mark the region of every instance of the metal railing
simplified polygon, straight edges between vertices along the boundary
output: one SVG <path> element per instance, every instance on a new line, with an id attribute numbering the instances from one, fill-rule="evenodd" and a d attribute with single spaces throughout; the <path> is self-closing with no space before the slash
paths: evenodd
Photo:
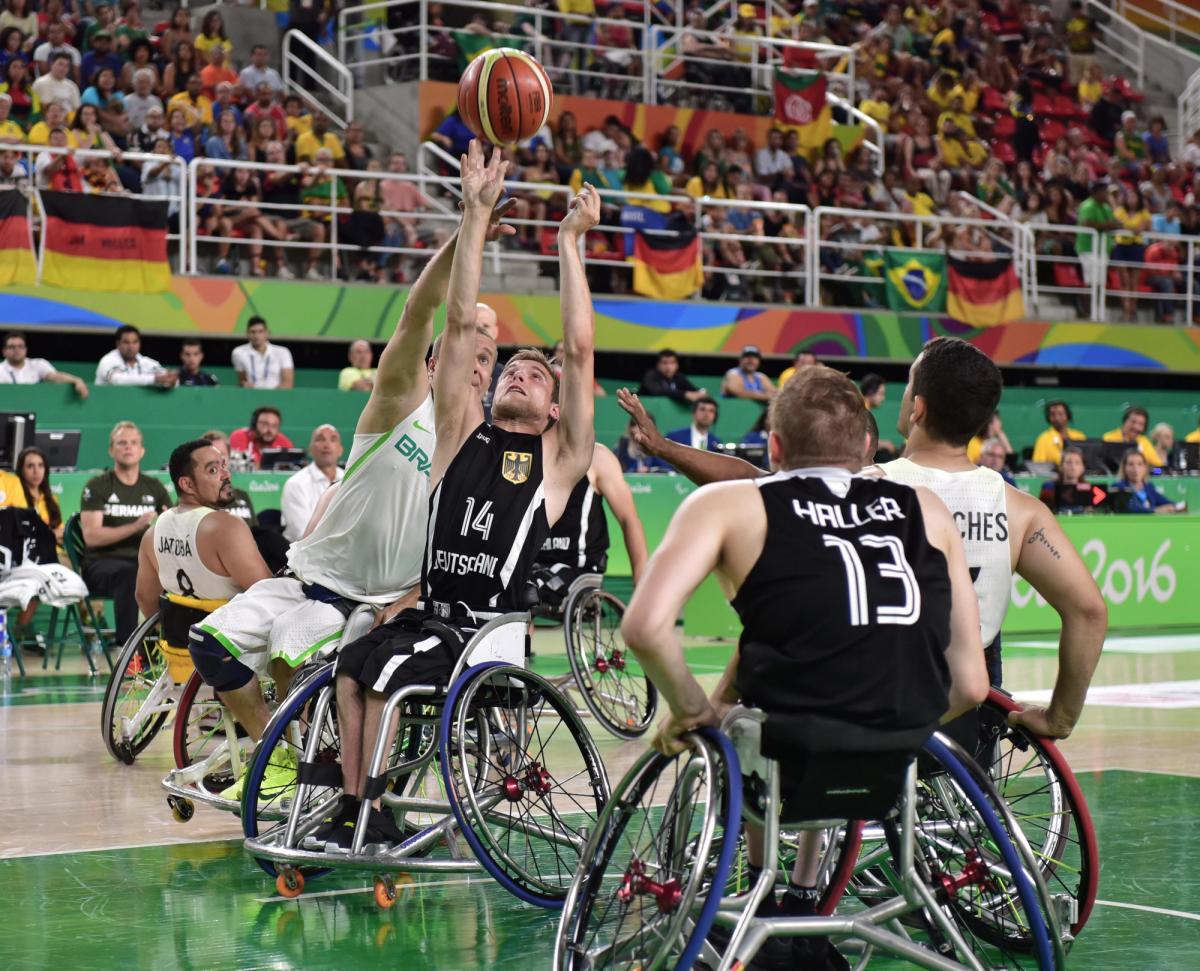
<path id="1" fill-rule="evenodd" d="M 184 275 L 189 269 L 187 258 L 189 226 L 187 220 L 186 165 L 180 157 L 131 152 L 115 153 L 100 149 L 78 149 L 10 143 L 5 143 L 0 149 L 13 152 L 24 159 L 22 163 L 28 173 L 30 190 L 36 199 L 39 187 L 37 183 L 36 160 L 39 156 L 70 155 L 77 159 L 103 158 L 109 161 L 134 165 L 144 172 L 146 168 L 168 163 L 177 173 L 171 184 L 179 186 L 179 193 L 134 193 L 123 191 L 119 193 L 129 198 L 163 200 L 167 202 L 169 211 L 173 209 L 178 215 L 179 224 L 177 230 L 167 234 L 168 250 L 174 244 L 177 272 Z M 40 230 L 42 208 L 40 203 L 34 207 L 32 223 L 36 233 Z M 42 246 L 38 248 L 38 270 L 40 279 Z"/>
<path id="2" fill-rule="evenodd" d="M 1187 142 L 1194 133 L 1200 130 L 1200 68 L 1191 77 L 1179 97 L 1178 110 L 1178 120 L 1176 138 L 1178 151 L 1182 151 Z"/>
<path id="3" fill-rule="evenodd" d="M 1120 17 L 1156 34 L 1161 34 L 1171 43 L 1200 50 L 1200 11 L 1194 3 L 1186 5 L 1173 0 L 1112 0 L 1112 10 Z"/>
<path id="4" fill-rule="evenodd" d="M 286 92 L 298 94 L 306 104 L 322 113 L 341 129 L 345 129 L 354 118 L 354 78 L 348 67 L 303 33 L 293 28 L 284 33 L 282 45 L 282 76 Z M 306 52 L 312 60 L 311 64 L 300 52 Z M 333 80 L 329 80 L 321 69 L 328 72 Z M 330 104 L 313 94 L 324 96 Z"/>

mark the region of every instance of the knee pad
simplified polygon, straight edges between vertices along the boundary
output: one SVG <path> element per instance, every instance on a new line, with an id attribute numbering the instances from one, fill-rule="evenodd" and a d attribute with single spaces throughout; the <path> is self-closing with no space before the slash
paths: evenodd
<path id="1" fill-rule="evenodd" d="M 235 657 L 216 637 L 197 626 L 192 626 L 189 635 L 188 649 L 194 665 L 201 678 L 207 685 L 220 692 L 233 691 L 245 686 L 255 678 L 254 672 Z"/>

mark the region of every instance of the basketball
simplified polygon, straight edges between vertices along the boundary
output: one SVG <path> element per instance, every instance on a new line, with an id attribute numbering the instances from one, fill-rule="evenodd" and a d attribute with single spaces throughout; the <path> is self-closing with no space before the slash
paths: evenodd
<path id="1" fill-rule="evenodd" d="M 511 48 L 501 48 L 484 52 L 472 61 L 460 80 L 457 97 L 458 111 L 467 127 L 479 137 L 498 145 L 510 145 L 534 135 L 547 121 L 553 96 L 553 89 L 547 73 L 538 61 L 527 53 Z"/>

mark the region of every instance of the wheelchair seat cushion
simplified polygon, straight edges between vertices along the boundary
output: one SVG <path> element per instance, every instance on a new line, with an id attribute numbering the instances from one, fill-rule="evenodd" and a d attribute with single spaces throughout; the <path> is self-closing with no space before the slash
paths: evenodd
<path id="1" fill-rule="evenodd" d="M 389 695 L 403 687 L 416 684 L 432 685 L 445 690 L 457 661 L 475 631 L 440 620 L 428 612 L 411 608 L 344 647 L 338 655 L 336 673 L 352 677 L 367 690 Z"/>
<path id="2" fill-rule="evenodd" d="M 159 599 L 160 623 L 164 642 L 175 648 L 187 649 L 189 644 L 189 634 L 191 626 L 205 620 L 210 612 L 196 608 L 175 603 L 164 596 Z"/>
<path id="3" fill-rule="evenodd" d="M 883 817 L 895 806 L 909 763 L 937 726 L 933 725 L 885 731 L 814 713 L 768 713 L 762 731 L 762 754 L 779 762 L 783 802 L 782 817 L 787 822 L 829 818 L 858 819 Z"/>

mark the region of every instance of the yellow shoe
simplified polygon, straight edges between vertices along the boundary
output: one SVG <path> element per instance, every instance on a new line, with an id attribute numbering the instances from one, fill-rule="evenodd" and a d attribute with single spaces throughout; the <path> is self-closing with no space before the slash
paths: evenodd
<path id="1" fill-rule="evenodd" d="M 235 802 L 240 802 L 242 798 L 245 782 L 249 772 L 249 767 L 248 765 L 234 783 L 219 793 L 219 798 Z"/>
<path id="2" fill-rule="evenodd" d="M 289 746 L 273 753 L 271 760 L 263 774 L 259 789 L 259 802 L 275 802 L 281 804 L 290 802 L 295 793 L 298 780 L 298 763 L 296 751 Z"/>

